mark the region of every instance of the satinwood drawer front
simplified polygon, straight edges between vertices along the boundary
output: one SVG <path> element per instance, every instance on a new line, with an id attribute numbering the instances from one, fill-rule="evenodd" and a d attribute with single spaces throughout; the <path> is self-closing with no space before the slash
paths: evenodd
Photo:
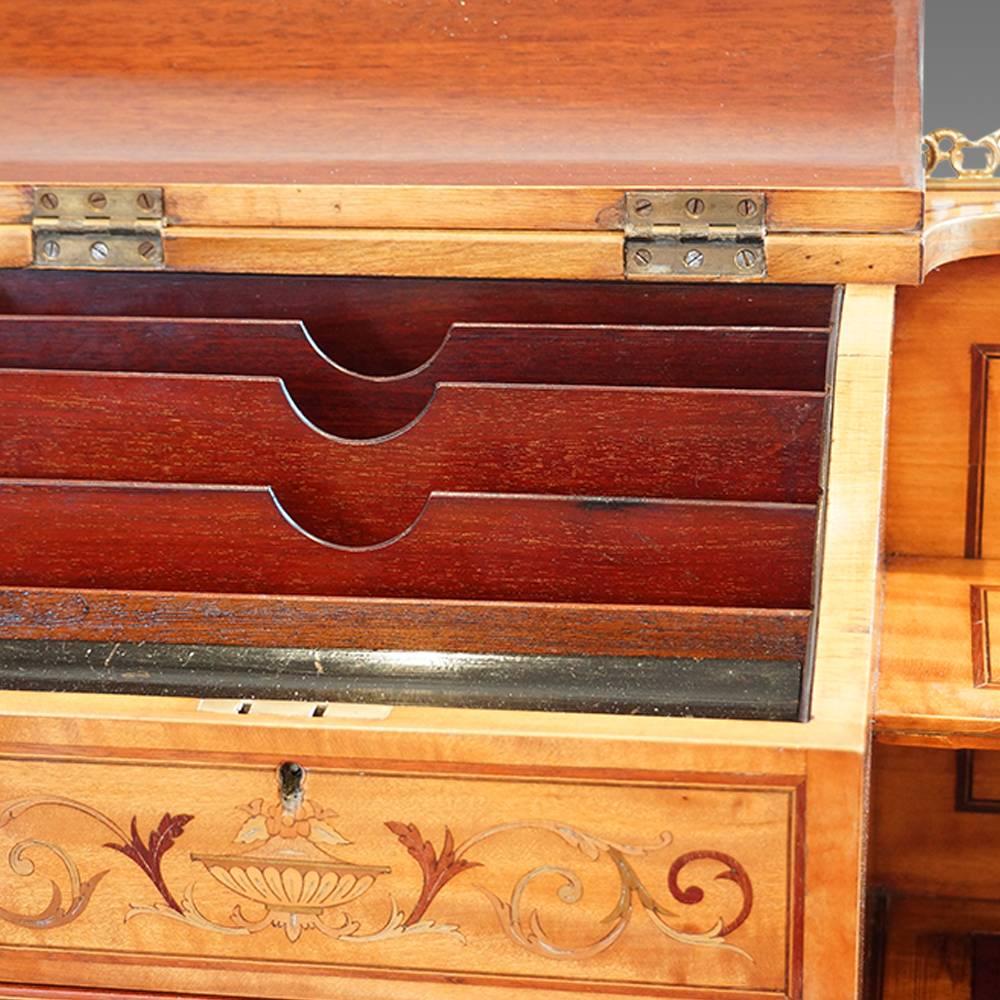
<path id="1" fill-rule="evenodd" d="M 798 995 L 803 868 L 801 776 L 701 774 L 411 765 L 387 770 L 199 761 L 40 759 L 5 756 L 0 765 L 0 955 L 3 968 L 44 968 L 49 981 L 80 984 L 79 959 L 120 962 L 117 986 L 148 989 L 150 970 L 187 968 L 229 972 L 226 993 L 259 996 L 252 972 L 282 974 L 282 996 L 335 997 L 363 976 L 367 997 L 420 995 L 421 984 L 457 983 L 647 996 L 756 998 Z M 76 971 L 60 973 L 59 956 L 73 957 Z"/>

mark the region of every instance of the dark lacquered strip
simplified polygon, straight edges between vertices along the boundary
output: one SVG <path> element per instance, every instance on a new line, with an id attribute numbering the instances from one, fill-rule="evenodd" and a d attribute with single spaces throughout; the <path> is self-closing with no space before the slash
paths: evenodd
<path id="1" fill-rule="evenodd" d="M 94 692 L 237 699 L 271 698 L 323 703 L 328 701 L 486 708 L 782 720 L 792 720 L 797 713 L 801 665 L 795 661 L 495 655 L 409 651 L 332 650 L 155 644 L 10 641 L 0 643 L 0 685 L 7 689 Z"/>

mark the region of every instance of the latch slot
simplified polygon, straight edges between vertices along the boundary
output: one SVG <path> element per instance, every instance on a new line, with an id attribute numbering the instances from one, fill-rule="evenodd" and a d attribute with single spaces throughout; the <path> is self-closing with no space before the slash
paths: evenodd
<path id="1" fill-rule="evenodd" d="M 33 189 L 33 266 L 56 269 L 137 270 L 160 269 L 164 264 L 162 231 L 164 225 L 163 192 L 161 188 L 87 187 L 61 187 L 41 186 Z"/>
<path id="2" fill-rule="evenodd" d="M 691 280 L 758 280 L 766 275 L 765 231 L 766 199 L 762 192 L 705 191 L 627 192 L 625 200 L 624 274 L 633 279 L 675 277 Z"/>

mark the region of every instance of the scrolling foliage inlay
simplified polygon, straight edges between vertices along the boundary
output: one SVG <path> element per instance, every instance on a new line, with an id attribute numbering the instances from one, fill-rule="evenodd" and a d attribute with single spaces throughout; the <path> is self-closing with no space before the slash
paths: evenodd
<path id="1" fill-rule="evenodd" d="M 536 831 L 560 839 L 590 862 L 611 864 L 619 882 L 618 899 L 589 944 L 560 945 L 527 899 L 528 890 L 539 880 L 557 881 L 559 902 L 572 905 L 584 897 L 584 881 L 576 869 L 544 863 L 522 874 L 506 899 L 477 885 L 510 941 L 548 959 L 586 959 L 608 950 L 623 936 L 634 915 L 642 914 L 662 936 L 683 946 L 724 949 L 753 959 L 727 940 L 751 916 L 755 897 L 749 873 L 736 858 L 715 850 L 690 851 L 673 859 L 665 878 L 671 905 L 693 907 L 705 901 L 704 887 L 685 880 L 685 869 L 698 862 L 717 862 L 721 869 L 713 878 L 734 884 L 740 891 L 741 907 L 699 931 L 681 930 L 678 912 L 656 897 L 638 874 L 631 860 L 666 851 L 674 841 L 671 833 L 663 831 L 653 843 L 640 846 L 612 842 L 564 823 L 532 820 L 507 822 L 488 827 L 458 843 L 447 826 L 438 848 L 414 823 L 386 821 L 386 831 L 398 839 L 418 868 L 422 879 L 407 894 L 413 901 L 405 906 L 390 892 L 383 922 L 367 927 L 350 915 L 349 905 L 393 873 L 389 866 L 346 860 L 340 852 L 352 844 L 332 823 L 337 814 L 300 794 L 291 798 L 279 792 L 274 802 L 257 799 L 243 808 L 246 817 L 234 836 L 234 849 L 217 853 L 191 853 L 190 861 L 236 898 L 227 922 L 212 920 L 198 906 L 193 881 L 177 897 L 167 884 L 160 865 L 196 817 L 168 812 L 145 838 L 134 816 L 127 831 L 107 815 L 81 802 L 59 796 L 23 798 L 0 807 L 0 829 L 8 826 L 29 810 L 49 808 L 74 810 L 104 826 L 115 838 L 102 845 L 130 859 L 144 874 L 160 899 L 130 904 L 124 916 L 126 922 L 140 917 L 172 920 L 222 935 L 248 935 L 278 927 L 293 944 L 309 929 L 342 943 L 364 944 L 415 935 L 435 935 L 465 944 L 462 928 L 448 918 L 447 903 L 436 901 L 453 881 L 490 866 L 487 844 L 514 831 Z M 50 878 L 50 902 L 35 914 L 0 907 L 0 919 L 24 927 L 42 930 L 68 924 L 83 914 L 100 882 L 111 872 L 107 868 L 84 880 L 71 856 L 56 843 L 35 838 L 18 841 L 7 855 L 12 873 L 25 878 L 37 875 L 31 852 L 47 852 L 59 862 L 68 886 L 68 903 L 62 888 Z M 426 915 L 433 905 L 438 916 Z"/>

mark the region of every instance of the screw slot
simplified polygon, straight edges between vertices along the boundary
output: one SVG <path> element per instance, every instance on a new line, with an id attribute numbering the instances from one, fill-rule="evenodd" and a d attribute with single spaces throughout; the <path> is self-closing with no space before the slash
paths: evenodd
<path id="1" fill-rule="evenodd" d="M 685 255 L 683 259 L 685 266 L 691 269 L 698 269 L 704 264 L 704 253 L 696 249 L 690 249 Z"/>
<path id="2" fill-rule="evenodd" d="M 139 209 L 146 212 L 151 211 L 155 205 L 154 197 L 148 192 L 141 192 L 137 197 L 136 202 Z"/>
<path id="3" fill-rule="evenodd" d="M 90 255 L 93 260 L 97 262 L 104 262 L 110 257 L 110 248 L 106 243 L 98 241 L 94 243 L 90 246 Z"/>
<path id="4" fill-rule="evenodd" d="M 48 240 L 43 243 L 42 250 L 43 255 L 46 259 L 53 260 L 57 259 L 60 256 L 61 250 L 60 244 L 55 240 Z"/>
<path id="5" fill-rule="evenodd" d="M 108 200 L 105 194 L 99 191 L 95 191 L 90 194 L 88 198 L 88 202 L 91 207 L 98 210 L 103 210 L 107 205 Z"/>
<path id="6" fill-rule="evenodd" d="M 738 267 L 742 269 L 747 270 L 753 267 L 757 260 L 757 256 L 754 251 L 747 249 L 740 249 L 735 256 L 735 262 Z"/>
<path id="7" fill-rule="evenodd" d="M 648 266 L 652 261 L 652 254 L 650 250 L 645 248 L 642 248 L 635 251 L 633 255 L 633 260 L 636 265 L 643 267 Z"/>
<path id="8" fill-rule="evenodd" d="M 652 212 L 653 206 L 651 200 L 642 198 L 635 201 L 634 206 L 635 212 L 640 215 L 648 215 Z"/>
<path id="9" fill-rule="evenodd" d="M 688 214 L 693 217 L 698 217 L 705 211 L 705 202 L 700 198 L 695 197 L 688 200 L 685 206 L 685 208 Z"/>
<path id="10" fill-rule="evenodd" d="M 138 245 L 137 250 L 139 256 L 148 261 L 153 259 L 156 254 L 156 245 L 150 241 L 144 241 Z"/>
<path id="11" fill-rule="evenodd" d="M 756 215 L 758 210 L 757 203 L 752 199 L 743 199 L 738 203 L 737 208 L 739 215 L 745 218 L 750 218 Z"/>
<path id="12" fill-rule="evenodd" d="M 39 201 L 41 206 L 48 211 L 54 211 L 59 205 L 59 199 L 53 192 L 44 192 L 40 197 Z"/>

